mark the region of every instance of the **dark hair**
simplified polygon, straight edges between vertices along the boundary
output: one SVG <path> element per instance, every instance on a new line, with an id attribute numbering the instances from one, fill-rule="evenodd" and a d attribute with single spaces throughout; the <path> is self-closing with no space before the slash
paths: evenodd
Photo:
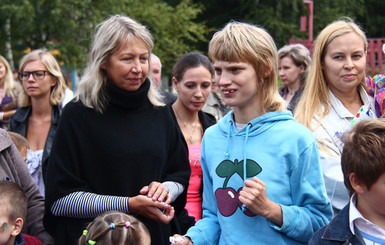
<path id="1" fill-rule="evenodd" d="M 354 190 L 349 180 L 349 174 L 354 173 L 358 180 L 362 181 L 366 186 L 368 191 L 385 171 L 385 119 L 381 118 L 379 119 L 369 119 L 358 122 L 344 137 L 345 141 L 341 161 L 342 170 L 344 175 L 344 181 L 350 195 L 354 194 Z"/>
<path id="2" fill-rule="evenodd" d="M 214 69 L 210 60 L 204 55 L 200 54 L 196 52 L 192 52 L 183 55 L 178 59 L 174 66 L 172 70 L 173 78 L 174 76 L 179 83 L 182 79 L 187 69 L 194 68 L 201 66 L 205 67 L 210 73 L 213 78 L 214 74 Z"/>
<path id="3" fill-rule="evenodd" d="M 126 245 L 151 245 L 151 240 L 149 232 L 145 225 L 137 219 L 130 215 L 117 211 L 111 211 L 100 215 L 91 222 L 83 233 L 79 240 L 79 245 L 90 245 L 89 241 L 94 241 L 96 245 L 100 244 L 119 245 L 125 244 Z"/>
<path id="4" fill-rule="evenodd" d="M 9 210 L 8 218 L 13 222 L 18 218 L 22 218 L 24 222 L 26 220 L 27 212 L 27 200 L 23 190 L 22 191 L 21 187 L 13 182 L 9 181 L 0 181 L 0 205 L 6 205 L 8 210 Z"/>

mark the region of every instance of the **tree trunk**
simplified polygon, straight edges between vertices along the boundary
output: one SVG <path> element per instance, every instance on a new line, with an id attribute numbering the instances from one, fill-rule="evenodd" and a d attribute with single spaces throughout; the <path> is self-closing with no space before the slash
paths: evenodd
<path id="1" fill-rule="evenodd" d="M 7 18 L 4 26 L 4 30 L 6 38 L 5 45 L 5 57 L 9 63 L 10 66 L 12 71 L 11 72 L 15 69 L 12 52 L 11 43 L 11 23 L 10 18 Z"/>

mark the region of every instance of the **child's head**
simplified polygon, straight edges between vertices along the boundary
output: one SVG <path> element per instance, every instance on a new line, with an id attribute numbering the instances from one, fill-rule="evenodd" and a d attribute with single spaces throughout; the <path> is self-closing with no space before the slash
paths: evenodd
<path id="1" fill-rule="evenodd" d="M 243 62 L 249 63 L 255 70 L 261 92 L 260 93 L 263 99 L 263 106 L 268 111 L 283 110 L 285 105 L 278 93 L 277 83 L 278 71 L 278 60 L 277 49 L 273 39 L 265 29 L 251 24 L 231 21 L 224 28 L 215 33 L 209 44 L 209 48 L 208 53 L 213 62 L 220 61 L 232 62 L 236 63 Z"/>
<path id="2" fill-rule="evenodd" d="M 28 140 L 26 138 L 19 134 L 14 132 L 10 132 L 10 130 L 8 133 L 11 139 L 20 153 L 24 160 L 25 162 L 26 160 L 27 155 L 27 151 L 30 147 L 29 146 Z"/>
<path id="3" fill-rule="evenodd" d="M 15 238 L 21 231 L 27 214 L 27 200 L 25 195 L 22 189 L 16 184 L 12 182 L 8 181 L 0 181 L 0 245 L 9 244 L 14 244 Z"/>
<path id="4" fill-rule="evenodd" d="M 344 146 L 341 161 L 342 169 L 344 176 L 344 181 L 350 195 L 358 191 L 354 183 L 352 183 L 352 177 L 370 191 L 371 187 L 376 183 L 381 176 L 385 174 L 385 119 L 381 118 L 379 119 L 370 119 L 359 121 L 345 137 Z"/>
<path id="5" fill-rule="evenodd" d="M 107 212 L 101 215 L 88 225 L 86 231 L 85 229 L 79 241 L 79 245 L 100 244 L 119 245 L 124 244 L 129 245 L 133 244 L 138 245 L 151 245 L 151 240 L 149 232 L 145 225 L 137 219 L 130 215 L 121 212 L 115 211 L 110 211 L 112 212 Z"/>

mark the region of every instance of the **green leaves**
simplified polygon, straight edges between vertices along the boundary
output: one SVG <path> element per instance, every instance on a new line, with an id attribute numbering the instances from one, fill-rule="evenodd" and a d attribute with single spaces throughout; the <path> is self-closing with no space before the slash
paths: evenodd
<path id="1" fill-rule="evenodd" d="M 219 177 L 226 178 L 224 183 L 223 188 L 226 188 L 229 180 L 236 172 L 244 181 L 247 178 L 250 178 L 255 176 L 259 174 L 262 170 L 262 169 L 258 163 L 250 159 L 246 159 L 246 177 L 245 179 L 244 176 L 244 160 L 239 161 L 238 163 L 238 159 L 235 159 L 233 163 L 231 160 L 225 160 L 220 163 L 216 169 L 216 172 Z"/>
<path id="2" fill-rule="evenodd" d="M 11 29 L 12 53 L 16 62 L 24 55 L 26 50 L 42 48 L 61 53 L 56 58 L 68 67 L 76 68 L 81 71 L 85 66 L 94 29 L 96 25 L 111 15 L 120 14 L 130 16 L 148 27 L 153 34 L 155 46 L 154 51 L 162 60 L 164 73 L 169 73 L 177 58 L 183 54 L 194 50 L 197 42 L 207 42 L 205 35 L 208 31 L 207 27 L 196 18 L 198 14 L 202 12 L 202 5 L 196 4 L 189 0 L 182 1 L 174 7 L 160 0 L 40 0 L 3 0 L 0 6 L 0 23 L 4 23 L 7 18 L 11 18 Z M 4 34 L 3 26 L 0 26 L 0 54 L 5 53 L 4 44 L 9 38 Z"/>

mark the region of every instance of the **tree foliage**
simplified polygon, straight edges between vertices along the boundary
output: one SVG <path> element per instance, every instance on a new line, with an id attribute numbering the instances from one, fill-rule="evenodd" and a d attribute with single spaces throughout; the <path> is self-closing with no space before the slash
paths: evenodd
<path id="1" fill-rule="evenodd" d="M 308 33 L 300 31 L 300 17 L 308 14 L 306 5 L 303 0 L 151 0 L 2 0 L 0 7 L 0 54 L 7 54 L 7 48 L 11 50 L 16 64 L 23 54 L 29 50 L 40 48 L 45 48 L 56 52 L 57 58 L 66 65 L 81 70 L 84 66 L 86 61 L 90 43 L 95 26 L 107 17 L 114 14 L 122 14 L 132 17 L 149 28 L 153 35 L 155 46 L 154 51 L 161 59 L 164 66 L 163 73 L 169 74 L 173 65 L 178 57 L 187 52 L 194 51 L 207 52 L 208 41 L 216 30 L 222 27 L 230 20 L 237 20 L 259 25 L 266 29 L 273 36 L 278 48 L 288 43 L 288 39 L 307 39 Z M 349 16 L 361 24 L 369 37 L 385 37 L 385 32 L 384 26 L 385 18 L 382 12 L 385 8 L 385 1 L 371 0 L 316 0 L 314 4 L 314 38 L 329 23 L 344 16 Z M 10 33 L 7 32 L 6 23 L 10 23 Z"/>
<path id="2" fill-rule="evenodd" d="M 288 43 L 288 39 L 308 39 L 308 32 L 300 32 L 300 16 L 308 16 L 308 10 L 303 0 L 213 0 L 209 1 L 203 0 L 193 0 L 196 2 L 204 4 L 205 10 L 199 18 L 206 20 L 207 26 L 211 29 L 206 39 L 210 39 L 215 30 L 225 25 L 228 21 L 233 20 L 243 21 L 261 26 L 267 30 L 273 36 L 278 48 Z M 385 37 L 385 31 L 383 27 L 385 22 L 385 18 L 383 14 L 385 7 L 385 1 L 371 0 L 313 0 L 314 5 L 313 32 L 314 38 L 328 24 L 342 17 L 349 17 L 361 24 L 367 32 L 367 37 Z M 179 2 L 178 0 L 165 0 L 174 4 Z M 201 48 L 206 48 L 208 44 L 204 44 Z"/>
<path id="3" fill-rule="evenodd" d="M 194 21 L 196 17 L 202 10 L 202 6 L 187 0 L 181 1 L 176 7 L 159 0 L 32 0 L 3 0 L 0 10 L 0 23 L 4 23 L 8 17 L 11 21 L 11 32 L 12 52 L 15 60 L 20 59 L 22 55 L 30 50 L 41 48 L 45 48 L 54 52 L 59 60 L 64 64 L 81 70 L 85 65 L 91 39 L 96 25 L 111 15 L 118 14 L 130 16 L 148 27 L 153 34 L 155 45 L 154 50 L 165 64 L 165 69 L 169 70 L 176 58 L 188 51 L 196 50 L 195 43 L 200 42 L 206 42 L 206 35 L 209 31 L 204 24 Z M 1 28 L 0 37 L 0 52 L 5 54 L 5 43 L 7 39 L 3 28 Z"/>

